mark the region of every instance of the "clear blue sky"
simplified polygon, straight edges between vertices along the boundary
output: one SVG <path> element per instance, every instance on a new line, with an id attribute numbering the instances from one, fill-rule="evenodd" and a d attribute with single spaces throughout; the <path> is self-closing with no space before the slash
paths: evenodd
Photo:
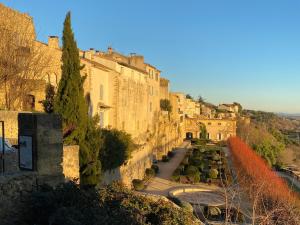
<path id="1" fill-rule="evenodd" d="M 133 52 L 143 54 L 147 62 L 156 66 L 163 71 L 162 75 L 171 80 L 171 90 L 180 91 L 196 96 L 201 95 L 208 101 L 215 103 L 238 101 L 246 108 L 279 112 L 300 113 L 300 0 L 294 0 L 150 0 L 84 0 L 42 0 L 6 0 L 1 2 L 20 11 L 28 13 L 34 18 L 38 39 L 45 42 L 48 35 L 56 35 L 61 36 L 63 20 L 67 11 L 72 10 L 72 22 L 78 45 L 82 49 L 94 48 L 104 50 L 110 45 L 117 50 L 125 54 Z"/>

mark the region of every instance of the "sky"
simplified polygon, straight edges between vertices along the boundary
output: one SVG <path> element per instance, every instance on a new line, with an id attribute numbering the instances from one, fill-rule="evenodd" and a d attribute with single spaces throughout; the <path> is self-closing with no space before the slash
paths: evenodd
<path id="1" fill-rule="evenodd" d="M 72 25 L 79 48 L 85 50 L 91 48 L 98 50 L 106 50 L 108 46 L 112 46 L 115 50 L 124 54 L 135 53 L 144 55 L 146 62 L 152 64 L 162 71 L 162 75 L 171 81 L 171 90 L 190 94 L 196 98 L 200 95 L 207 101 L 216 104 L 223 103 L 238 102 L 242 104 L 243 108 L 276 112 L 295 113 L 300 113 L 300 0 L 294 0 L 123 0 L 17 0 L 0 0 L 7 6 L 29 14 L 33 17 L 38 40 L 46 42 L 49 35 L 56 35 L 61 37 L 64 19 L 67 12 L 71 10 L 72 20 Z"/>

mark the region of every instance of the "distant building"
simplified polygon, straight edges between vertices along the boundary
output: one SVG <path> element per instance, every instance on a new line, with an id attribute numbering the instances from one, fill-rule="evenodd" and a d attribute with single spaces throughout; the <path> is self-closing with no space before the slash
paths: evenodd
<path id="1" fill-rule="evenodd" d="M 220 104 L 218 107 L 219 110 L 225 110 L 229 112 L 236 113 L 236 114 L 239 113 L 239 105 L 235 104 Z"/>

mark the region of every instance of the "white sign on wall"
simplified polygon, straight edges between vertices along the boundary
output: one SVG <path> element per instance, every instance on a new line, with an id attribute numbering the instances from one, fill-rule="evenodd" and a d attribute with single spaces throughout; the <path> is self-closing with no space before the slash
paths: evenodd
<path id="1" fill-rule="evenodd" d="M 20 169 L 34 170 L 33 169 L 33 160 L 32 141 L 32 137 L 30 136 L 19 136 L 19 151 Z"/>

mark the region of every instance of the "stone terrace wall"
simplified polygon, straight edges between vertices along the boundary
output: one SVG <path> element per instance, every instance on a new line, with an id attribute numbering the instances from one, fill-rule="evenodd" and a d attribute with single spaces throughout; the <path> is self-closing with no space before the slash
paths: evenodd
<path id="1" fill-rule="evenodd" d="M 70 180 L 79 182 L 80 175 L 79 170 L 80 172 L 79 157 L 79 146 L 77 145 L 73 145 L 75 146 L 63 146 L 63 173 L 65 177 L 65 180 Z"/>
<path id="2" fill-rule="evenodd" d="M 39 185 L 47 184 L 51 186 L 54 186 L 60 183 L 61 181 L 60 177 L 53 176 L 40 176 L 35 172 L 21 172 L 13 174 L 0 175 L 0 224 L 3 225 L 23 224 L 20 217 L 24 210 L 24 203 L 28 198 L 32 192 L 36 191 Z"/>
<path id="3" fill-rule="evenodd" d="M 172 120 L 169 119 L 168 115 L 166 116 L 160 116 L 159 120 L 157 132 L 150 138 L 146 141 L 144 145 L 132 153 L 132 157 L 127 163 L 127 164 L 113 170 L 104 172 L 102 179 L 102 183 L 109 184 L 113 181 L 119 180 L 127 186 L 131 188 L 133 179 L 143 179 L 145 174 L 145 170 L 151 167 L 153 160 L 153 158 L 160 159 L 162 155 L 165 155 L 175 147 L 182 143 L 182 136 L 179 131 L 179 130 Z"/>

